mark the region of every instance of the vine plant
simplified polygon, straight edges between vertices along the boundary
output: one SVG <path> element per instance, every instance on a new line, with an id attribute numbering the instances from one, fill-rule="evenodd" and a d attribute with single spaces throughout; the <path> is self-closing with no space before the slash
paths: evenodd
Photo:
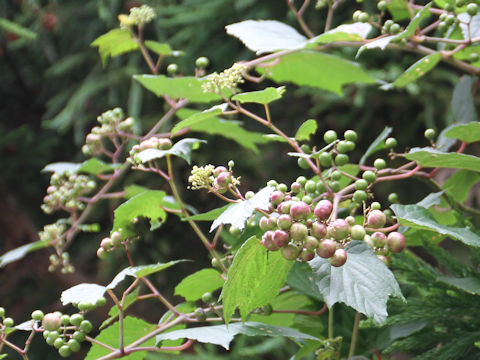
<path id="1" fill-rule="evenodd" d="M 243 82 L 262 83 L 266 78 L 275 82 L 317 87 L 341 94 L 343 84 L 380 83 L 361 67 L 334 54 L 337 47 L 358 47 L 357 57 L 367 50 L 392 48 L 414 52 L 424 56 L 390 84 L 382 83 L 383 89 L 403 88 L 444 62 L 471 76 L 479 73 L 480 16 L 476 2 L 440 0 L 424 5 L 402 0 L 378 1 L 376 14 L 355 9 L 352 22 L 333 27 L 334 15 L 342 0 L 318 0 L 315 6 L 307 0 L 300 4 L 286 0 L 305 36 L 287 24 L 271 20 L 249 20 L 226 26 L 227 33 L 240 39 L 258 57 L 237 63 L 222 72 L 207 74 L 209 59 L 198 57 L 194 76 L 179 75 L 177 64 L 163 65 L 165 57 L 182 55 L 167 44 L 144 39 L 144 27 L 156 18 L 154 9 L 145 5 L 131 9 L 130 14 L 119 15 L 120 28 L 110 31 L 93 42 L 104 63 L 111 57 L 139 50 L 152 74 L 134 76 L 139 83 L 163 99 L 168 109 L 152 128 L 138 135 L 139 123 L 118 108 L 102 113 L 81 150 L 89 159 L 82 163 L 53 163 L 43 169 L 53 173 L 42 208 L 46 213 L 61 211 L 68 215 L 45 227 L 39 234 L 40 240 L 4 254 L 0 259 L 2 267 L 40 248 L 51 248 L 49 271 L 74 272 L 74 262 L 67 251 L 80 231 L 97 231 L 97 225 L 88 223 L 95 204 L 106 199 L 128 199 L 115 209 L 111 234 L 99 242 L 97 253 L 99 260 L 118 250 L 125 253 L 130 266 L 120 271 L 108 285 L 82 283 L 62 292 L 62 305 L 73 304 L 75 313 L 33 311 L 31 319 L 18 324 L 0 307 L 0 352 L 9 348 L 26 360 L 32 337 L 40 335 L 65 358 L 80 350 L 83 342 L 91 345 L 86 358 L 106 360 L 151 352 L 176 352 L 188 349 L 194 342 L 211 343 L 228 348 L 234 335 L 289 337 L 301 347 L 293 358 L 337 359 L 355 356 L 362 315 L 374 328 L 386 323 L 389 296 L 405 300 L 392 270 L 397 259 L 417 259 L 408 246 L 433 245 L 448 236 L 473 248 L 480 246 L 480 237 L 469 219 L 480 211 L 464 204 L 470 188 L 479 181 L 480 158 L 465 153 L 471 144 L 480 140 L 480 126 L 472 113 L 458 111 L 457 122 L 437 135 L 432 128 L 424 132 L 429 145 L 404 151 L 387 126 L 357 162 L 348 155 L 355 148 L 358 134 L 347 129 L 341 137 L 332 129 L 323 134 L 324 143 L 307 144 L 318 129 L 316 120 L 306 120 L 291 137 L 278 127 L 271 115 L 270 103 L 281 100 L 287 87 L 266 87 L 257 91 L 242 92 Z M 178 161 L 192 162 L 192 154 L 205 140 L 183 136 L 193 131 L 222 134 L 253 150 L 262 143 L 276 141 L 296 159 L 304 174 L 286 184 L 271 180 L 259 191 L 244 189 L 233 159 L 226 164 L 193 165 L 187 189 L 206 191 L 226 202 L 226 206 L 201 214 L 193 213 L 181 196 L 186 184 L 176 174 L 174 164 Z M 191 227 L 211 257 L 213 266 L 187 276 L 174 290 L 187 301 L 176 305 L 148 277 L 181 261 L 138 266 L 129 249 L 132 242 L 140 240 L 134 225 L 141 216 L 149 219 L 153 231 L 166 221 L 167 214 L 178 216 Z M 375 185 L 414 177 L 425 180 L 435 191 L 417 204 L 400 204 L 397 194 L 390 194 L 387 201 L 375 199 Z M 132 186 L 113 193 L 129 171 L 144 171 L 164 180 L 171 192 Z M 342 338 L 335 333 L 334 304 L 341 302 L 356 310 L 349 346 L 342 348 Z M 166 312 L 155 325 L 127 314 L 132 303 L 154 298 L 166 307 Z M 328 311 L 328 330 L 319 337 L 281 317 L 286 314 L 308 315 L 313 321 Z M 480 294 L 478 275 L 456 277 L 438 273 L 438 281 L 460 293 Z M 108 317 L 97 332 L 88 319 L 91 310 L 107 304 L 107 297 L 113 304 Z M 306 12 L 327 10 L 324 32 L 316 36 L 304 16 Z M 267 135 L 246 131 L 236 122 L 219 118 L 241 115 L 265 127 Z M 437 183 L 434 176 L 440 168 L 459 169 L 444 185 Z M 29 334 L 23 346 L 10 342 L 9 335 L 18 330 Z M 220 246 L 227 231 L 239 240 L 239 246 Z M 471 90 L 471 77 L 463 77 L 455 91 Z M 445 220 L 442 210 L 462 216 L 462 223 Z M 288 296 L 301 300 L 298 308 L 281 305 Z M 479 331 L 467 346 L 470 354 L 479 354 L 474 342 L 480 339 Z M 196 224 L 200 221 L 214 221 L 208 235 Z M 201 111 L 185 108 L 195 103 L 201 104 L 218 103 Z M 362 355 L 381 357 L 380 350 L 373 347 Z M 428 351 L 439 357 L 443 346 L 435 346 Z M 123 293 L 116 288 L 122 281 L 129 281 Z M 181 119 L 171 128 L 166 128 L 175 115 Z M 221 289 L 220 296 L 211 295 Z"/>

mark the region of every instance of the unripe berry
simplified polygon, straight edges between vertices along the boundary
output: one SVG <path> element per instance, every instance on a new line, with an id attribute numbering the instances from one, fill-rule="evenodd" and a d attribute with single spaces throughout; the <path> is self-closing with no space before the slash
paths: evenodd
<path id="1" fill-rule="evenodd" d="M 335 267 L 339 267 L 344 265 L 346 263 L 347 259 L 347 252 L 343 249 L 337 249 L 333 255 L 329 260 L 330 264 Z"/>
<path id="2" fill-rule="evenodd" d="M 302 219 L 306 219 L 310 216 L 311 210 L 311 209 L 309 205 L 301 201 L 297 202 L 295 202 L 291 205 L 290 210 L 290 215 L 291 215 L 293 219 L 298 220 Z"/>
<path id="3" fill-rule="evenodd" d="M 196 59 L 195 63 L 196 67 L 204 69 L 203 68 L 209 67 L 208 66 L 210 62 L 208 58 L 206 57 L 200 57 Z"/>
<path id="4" fill-rule="evenodd" d="M 286 184 L 280 183 L 282 184 L 278 184 L 277 186 L 277 190 L 282 192 L 285 193 L 287 192 L 288 188 Z"/>
<path id="5" fill-rule="evenodd" d="M 368 214 L 367 223 L 368 225 L 373 228 L 381 228 L 385 225 L 386 221 L 386 217 L 384 213 L 382 211 L 378 210 L 373 210 Z"/>
<path id="6" fill-rule="evenodd" d="M 378 10 L 382 11 L 383 12 L 387 10 L 388 9 L 388 5 L 386 1 L 384 0 L 377 2 L 377 6 Z"/>
<path id="7" fill-rule="evenodd" d="M 54 341 L 53 346 L 58 349 L 64 345 L 65 345 L 64 339 L 60 337 L 58 338 Z"/>
<path id="8" fill-rule="evenodd" d="M 306 153 L 308 154 L 311 153 L 311 149 L 309 145 L 308 144 L 304 144 L 302 145 L 301 146 L 301 150 Z"/>
<path id="9" fill-rule="evenodd" d="M 477 62 L 480 58 L 479 54 L 477 53 L 471 53 L 468 60 L 471 62 Z M 433 139 L 435 135 L 433 135 L 432 137 Z M 431 140 L 433 140 L 432 138 Z"/>
<path id="10" fill-rule="evenodd" d="M 397 146 L 397 140 L 395 138 L 391 137 L 385 140 L 385 143 L 386 147 L 392 149 Z"/>
<path id="11" fill-rule="evenodd" d="M 368 22 L 369 18 L 369 17 L 368 13 L 363 12 L 359 15 L 358 19 L 359 21 L 364 23 Z"/>
<path id="12" fill-rule="evenodd" d="M 59 349 L 58 351 L 60 356 L 65 358 L 70 356 L 72 352 L 72 351 L 68 345 L 62 345 Z"/>
<path id="13" fill-rule="evenodd" d="M 177 74 L 178 70 L 178 65 L 173 63 L 167 66 L 167 73 L 171 75 L 173 75 Z"/>
<path id="14" fill-rule="evenodd" d="M 380 170 L 386 168 L 386 161 L 383 159 L 379 158 L 374 161 L 374 167 L 378 170 Z"/>
<path id="15" fill-rule="evenodd" d="M 100 307 L 106 305 L 106 299 L 105 297 L 101 297 L 98 299 L 97 300 L 95 304 L 96 307 Z"/>
<path id="16" fill-rule="evenodd" d="M 390 258 L 387 256 L 381 255 L 377 255 L 377 258 L 381 260 L 386 266 L 390 266 Z"/>
<path id="17" fill-rule="evenodd" d="M 353 195 L 353 201 L 360 204 L 367 199 L 368 196 L 366 192 L 362 190 L 356 190 Z"/>
<path id="18" fill-rule="evenodd" d="M 14 326 L 14 322 L 13 318 L 9 317 L 6 317 L 3 321 L 3 325 L 8 328 L 10 328 Z"/>
<path id="19" fill-rule="evenodd" d="M 327 228 L 325 224 L 316 221 L 314 222 L 313 222 L 311 230 L 311 235 L 317 238 L 318 239 L 320 239 L 324 238 L 327 234 Z"/>
<path id="20" fill-rule="evenodd" d="M 293 182 L 291 185 L 291 190 L 293 193 L 297 193 L 301 191 L 302 189 L 302 185 L 298 182 Z"/>
<path id="21" fill-rule="evenodd" d="M 387 237 L 386 236 L 384 233 L 380 232 L 375 232 L 371 235 L 371 239 L 373 240 L 375 246 L 377 247 L 381 247 L 385 246 Z"/>
<path id="22" fill-rule="evenodd" d="M 66 314 L 65 314 L 61 316 L 61 321 L 62 325 L 69 325 L 70 323 L 70 316 Z"/>
<path id="23" fill-rule="evenodd" d="M 349 151 L 349 147 L 348 143 L 344 140 L 341 140 L 336 146 L 337 151 L 341 154 L 344 154 L 348 152 Z"/>
<path id="24" fill-rule="evenodd" d="M 338 154 L 335 158 L 335 164 L 338 166 L 342 166 L 348 163 L 349 159 L 348 155 L 344 154 Z"/>
<path id="25" fill-rule="evenodd" d="M 169 150 L 172 146 L 172 142 L 170 139 L 166 138 L 159 138 L 157 141 L 157 143 L 158 149 L 163 150 Z"/>
<path id="26" fill-rule="evenodd" d="M 203 294 L 201 298 L 204 303 L 210 303 L 212 301 L 213 297 L 214 296 L 210 293 L 212 292 L 207 292 Z"/>
<path id="27" fill-rule="evenodd" d="M 74 339 L 70 339 L 67 343 L 67 345 L 72 352 L 76 352 L 80 350 L 81 346 L 79 342 L 78 341 Z"/>
<path id="28" fill-rule="evenodd" d="M 348 235 L 350 228 L 350 224 L 349 226 L 348 222 L 343 219 L 336 219 L 336 220 L 329 224 L 328 227 L 328 234 L 334 238 L 334 239 L 339 240 L 345 239 Z"/>
<path id="29" fill-rule="evenodd" d="M 97 251 L 97 257 L 101 259 L 104 259 L 105 258 L 107 254 L 103 248 L 99 248 Z"/>
<path id="30" fill-rule="evenodd" d="M 77 313 L 70 316 L 70 323 L 75 326 L 80 326 L 81 323 L 84 319 L 83 315 Z"/>
<path id="31" fill-rule="evenodd" d="M 277 206 L 277 211 L 282 214 L 289 214 L 292 204 L 293 206 L 293 201 L 285 201 L 281 203 Z"/>
<path id="32" fill-rule="evenodd" d="M 232 225 L 229 229 L 229 233 L 234 236 L 239 236 L 241 234 L 241 230 L 239 228 Z"/>
<path id="33" fill-rule="evenodd" d="M 281 251 L 283 257 L 287 260 L 295 260 L 299 255 L 301 250 L 297 245 L 293 244 L 288 244 L 288 245 L 282 248 Z"/>
<path id="34" fill-rule="evenodd" d="M 358 136 L 356 132 L 352 130 L 346 130 L 344 134 L 344 138 L 349 141 L 355 142 L 357 140 Z"/>
<path id="35" fill-rule="evenodd" d="M 276 230 L 273 234 L 273 240 L 274 244 L 278 247 L 283 247 L 288 244 L 289 240 L 289 235 L 286 231 L 282 230 Z"/>
<path id="36" fill-rule="evenodd" d="M 194 311 L 194 315 L 198 321 L 202 322 L 206 320 L 207 316 L 203 308 L 198 308 Z"/>
<path id="37" fill-rule="evenodd" d="M 369 183 L 374 183 L 376 180 L 376 174 L 373 172 L 369 170 L 365 171 L 364 172 L 362 175 L 362 178 L 368 182 Z"/>
<path id="38" fill-rule="evenodd" d="M 61 318 L 58 314 L 54 313 L 49 313 L 45 314 L 42 320 L 42 327 L 46 330 L 52 331 L 57 330 L 60 328 L 61 322 Z"/>
<path id="39" fill-rule="evenodd" d="M 405 238 L 403 234 L 398 232 L 392 232 L 388 234 L 387 239 L 387 245 L 389 250 L 395 253 L 400 252 L 404 249 L 405 245 Z"/>
<path id="40" fill-rule="evenodd" d="M 381 208 L 381 204 L 378 202 L 372 202 L 370 206 L 371 210 L 380 210 Z"/>
<path id="41" fill-rule="evenodd" d="M 355 181 L 355 189 L 358 190 L 363 190 L 367 189 L 368 185 L 368 182 L 364 179 L 360 179 Z"/>
<path id="42" fill-rule="evenodd" d="M 352 216 L 347 216 L 345 219 L 350 226 L 356 225 L 355 224 L 355 218 Z"/>
<path id="43" fill-rule="evenodd" d="M 215 179 L 215 183 L 218 187 L 223 188 L 227 187 L 227 186 L 231 181 L 231 174 L 228 172 L 221 172 Z"/>
<path id="44" fill-rule="evenodd" d="M 265 231 L 273 229 L 275 225 L 270 219 L 269 217 L 263 216 L 262 217 L 259 222 L 259 226 L 262 231 Z"/>
<path id="45" fill-rule="evenodd" d="M 474 3 L 469 3 L 471 4 L 468 4 L 466 9 L 468 14 L 472 16 L 476 15 L 478 12 L 478 5 Z"/>
<path id="46" fill-rule="evenodd" d="M 391 203 L 398 203 L 399 199 L 398 194 L 396 193 L 390 193 L 388 196 L 388 201 Z"/>
<path id="47" fill-rule="evenodd" d="M 85 333 L 89 333 L 93 328 L 93 326 L 90 321 L 86 320 L 83 320 L 80 325 L 80 330 L 84 332 Z"/>
<path id="48" fill-rule="evenodd" d="M 317 218 L 321 220 L 325 220 L 329 218 L 331 214 L 333 209 L 333 205 L 331 201 L 329 200 L 320 200 L 317 204 L 314 210 L 314 214 Z"/>
<path id="49" fill-rule="evenodd" d="M 337 133 L 333 130 L 329 130 L 324 133 L 324 141 L 328 144 L 329 144 L 337 140 Z"/>
<path id="50" fill-rule="evenodd" d="M 308 180 L 305 184 L 305 191 L 308 193 L 314 193 L 316 190 L 316 182 L 312 180 Z"/>
<path id="51" fill-rule="evenodd" d="M 290 237 L 294 240 L 298 242 L 303 242 L 304 240 L 308 235 L 308 229 L 306 225 L 301 223 L 293 223 L 290 229 Z"/>
<path id="52" fill-rule="evenodd" d="M 34 310 L 36 311 L 32 312 L 31 316 L 33 320 L 40 321 L 43 319 L 44 315 L 44 313 L 40 310 Z"/>
<path id="53" fill-rule="evenodd" d="M 271 304 L 266 304 L 268 305 L 263 306 L 262 311 L 263 309 L 263 315 L 268 316 L 272 314 L 273 310 L 273 309 Z"/>
<path id="54" fill-rule="evenodd" d="M 359 225 L 353 225 L 350 231 L 352 240 L 363 240 L 366 234 L 366 232 L 363 226 Z"/>
<path id="55" fill-rule="evenodd" d="M 317 248 L 319 243 L 317 239 L 316 238 L 312 236 L 308 236 L 304 241 L 304 245 L 305 249 L 312 250 L 316 249 Z"/>
<path id="56" fill-rule="evenodd" d="M 397 34 L 400 30 L 401 28 L 399 24 L 395 23 L 393 24 L 392 24 L 389 30 L 392 34 Z"/>
<path id="57" fill-rule="evenodd" d="M 321 166 L 326 167 L 327 167 L 331 166 L 332 162 L 332 157 L 330 153 L 328 152 L 321 152 L 318 159 Z"/>
<path id="58" fill-rule="evenodd" d="M 86 337 L 85 333 L 84 333 L 80 331 L 75 331 L 72 336 L 73 338 L 74 339 L 79 342 L 83 342 L 84 341 Z"/>
<path id="59" fill-rule="evenodd" d="M 311 261 L 315 256 L 315 252 L 312 250 L 305 249 L 303 250 L 302 250 L 299 256 L 299 258 L 302 260 L 300 261 L 306 262 Z"/>
<path id="60" fill-rule="evenodd" d="M 431 141 L 434 139 L 436 134 L 434 129 L 428 128 L 430 129 L 426 129 L 424 133 L 425 138 Z M 477 56 L 478 58 L 478 53 Z"/>
<path id="61" fill-rule="evenodd" d="M 334 171 L 333 171 L 330 177 L 332 178 L 330 179 L 337 181 L 341 179 L 342 175 L 342 173 L 340 171 L 336 170 Z"/>
<path id="62" fill-rule="evenodd" d="M 286 214 L 281 214 L 277 219 L 277 225 L 280 229 L 284 230 L 288 230 L 291 227 L 292 223 L 292 219 L 290 215 Z"/>
<path id="63" fill-rule="evenodd" d="M 308 169 L 310 166 L 308 162 L 305 158 L 301 157 L 299 157 L 297 161 L 298 166 L 302 169 Z"/>
<path id="64" fill-rule="evenodd" d="M 107 237 L 108 238 L 105 238 L 101 241 L 100 246 L 103 250 L 107 251 L 111 249 L 113 247 L 113 243 L 112 239 Z"/>
<path id="65" fill-rule="evenodd" d="M 253 191 L 247 191 L 245 194 L 245 199 L 248 200 L 252 198 L 255 194 Z"/>
<path id="66" fill-rule="evenodd" d="M 307 180 L 305 176 L 299 176 L 296 180 L 296 182 L 300 183 L 303 187 L 306 184 Z"/>
<path id="67" fill-rule="evenodd" d="M 374 242 L 370 235 L 367 234 L 363 239 L 363 240 L 369 247 L 374 248 L 375 246 Z"/>

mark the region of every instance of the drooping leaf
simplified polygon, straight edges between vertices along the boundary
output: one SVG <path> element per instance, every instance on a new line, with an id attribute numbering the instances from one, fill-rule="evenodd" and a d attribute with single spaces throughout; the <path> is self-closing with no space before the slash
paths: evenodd
<path id="1" fill-rule="evenodd" d="M 457 278 L 453 277 L 443 276 L 438 276 L 437 280 L 451 285 L 455 287 L 471 294 L 480 295 L 480 278 L 474 277 Z"/>
<path id="2" fill-rule="evenodd" d="M 480 158 L 470 155 L 453 152 L 444 152 L 431 148 L 428 147 L 424 148 L 413 148 L 404 156 L 409 160 L 414 160 L 418 164 L 425 167 L 434 167 L 453 168 L 469 170 L 480 172 Z"/>
<path id="3" fill-rule="evenodd" d="M 298 141 L 309 141 L 311 135 L 315 134 L 316 131 L 318 126 L 316 120 L 312 119 L 308 119 L 310 120 L 305 121 L 299 128 L 296 133 L 295 138 Z"/>
<path id="4" fill-rule="evenodd" d="M 210 118 L 214 117 L 220 114 L 228 108 L 228 104 L 222 104 L 220 105 L 216 105 L 208 109 L 201 112 L 198 112 L 188 117 L 175 125 L 171 131 L 173 137 L 179 130 L 187 127 L 191 127 L 198 123 Z"/>
<path id="5" fill-rule="evenodd" d="M 362 241 L 351 241 L 346 248 L 348 256 L 347 262 L 341 267 L 332 267 L 328 260 L 318 257 L 309 262 L 314 274 L 315 281 L 326 302 L 329 307 L 338 302 L 342 302 L 369 317 L 378 323 L 383 323 L 387 316 L 387 301 L 390 296 L 403 297 L 396 279 L 388 268 L 375 254 L 371 248 Z"/>
<path id="6" fill-rule="evenodd" d="M 352 24 L 343 24 L 329 31 L 315 37 L 309 40 L 307 47 L 308 48 L 312 47 L 318 44 L 324 44 L 338 42 L 342 41 L 355 42 L 361 42 L 366 39 L 368 35 L 371 31 L 373 27 L 370 24 L 366 23 L 357 22 Z"/>
<path id="7" fill-rule="evenodd" d="M 11 33 L 13 33 L 21 37 L 31 40 L 33 40 L 37 38 L 37 33 L 34 32 L 29 29 L 22 26 L 14 22 L 8 20 L 4 18 L 0 18 L 0 28 L 1 28 Z"/>
<path id="8" fill-rule="evenodd" d="M 434 231 L 441 234 L 447 235 L 450 237 L 461 241 L 469 246 L 480 247 L 480 236 L 476 234 L 467 228 L 460 228 L 448 226 L 438 223 L 428 211 L 427 209 L 417 205 L 405 205 L 395 204 L 390 207 L 395 213 L 400 224 L 404 226 L 408 226 L 413 228 Z"/>
<path id="9" fill-rule="evenodd" d="M 480 182 L 480 174 L 478 173 L 466 170 L 460 170 L 454 174 L 449 177 L 442 187 L 450 196 L 460 203 L 464 203 L 467 199 L 469 193 L 472 186 L 479 182 Z"/>
<path id="10" fill-rule="evenodd" d="M 225 27 L 228 34 L 236 37 L 244 43 L 247 48 L 259 54 L 280 50 L 299 49 L 305 46 L 307 39 L 290 26 L 278 21 L 272 20 L 247 20 L 241 22 L 229 25 Z"/>
<path id="11" fill-rule="evenodd" d="M 377 82 L 357 64 L 332 55 L 328 55 L 323 53 L 308 51 L 300 51 L 282 57 L 278 63 L 268 68 L 267 76 L 276 82 L 282 83 L 289 82 L 302 86 L 310 86 L 334 92 L 339 95 L 342 95 L 342 89 L 343 85 L 354 83 L 362 83 L 369 84 Z M 266 73 L 264 68 L 259 67 L 255 69 L 261 73 Z"/>
<path id="12" fill-rule="evenodd" d="M 182 219 L 184 221 L 190 220 L 197 221 L 212 221 L 216 219 L 231 206 L 232 206 L 232 204 L 228 204 L 224 206 L 216 209 L 211 210 L 205 213 L 198 214 Z"/>
<path id="13" fill-rule="evenodd" d="M 123 319 L 123 328 L 128 330 L 124 332 L 124 344 L 130 344 L 153 331 L 157 328 L 157 324 L 150 324 L 141 319 L 130 316 L 128 316 Z M 95 339 L 100 342 L 114 348 L 119 349 L 120 345 L 119 328 L 119 323 L 115 322 L 114 324 L 103 330 L 100 333 Z M 84 360 L 93 360 L 98 359 L 112 352 L 108 349 L 95 343 L 91 343 L 93 344 Z M 146 351 L 137 351 L 123 357 L 123 359 L 134 360 L 143 360 L 146 354 Z M 152 338 L 139 345 L 146 346 L 155 346 L 155 339 Z"/>
<path id="14" fill-rule="evenodd" d="M 192 339 L 204 343 L 209 343 L 222 346 L 229 351 L 231 341 L 237 334 L 241 334 L 249 336 L 279 336 L 288 337 L 297 340 L 303 340 L 307 339 L 314 340 L 319 340 L 311 335 L 302 333 L 292 328 L 275 326 L 262 323 L 252 322 L 247 322 L 243 323 L 233 323 L 228 325 L 218 325 L 192 328 L 183 330 L 180 330 L 158 335 L 156 339 L 157 343 L 163 340 L 168 339 L 174 340 L 184 338 Z"/>
<path id="15" fill-rule="evenodd" d="M 177 57 L 183 55 L 183 51 L 172 50 L 169 44 L 165 43 L 161 43 L 154 41 L 150 40 L 146 40 L 144 43 L 147 48 L 152 51 L 158 55 L 169 56 L 169 55 Z"/>
<path id="16" fill-rule="evenodd" d="M 453 125 L 446 129 L 443 135 L 449 138 L 458 139 L 464 142 L 469 143 L 473 142 L 480 141 L 480 122 L 476 121 L 477 122 L 470 122 L 466 124 L 459 124 Z"/>
<path id="17" fill-rule="evenodd" d="M 393 87 L 402 88 L 415 81 L 419 78 L 423 76 L 428 72 L 432 70 L 438 63 L 441 60 L 442 56 L 440 52 L 428 55 L 419 60 L 408 68 L 405 72 L 392 83 Z"/>
<path id="18" fill-rule="evenodd" d="M 189 165 L 191 162 L 191 154 L 192 150 L 198 149 L 200 143 L 205 143 L 207 141 L 193 138 L 184 138 L 174 144 L 171 148 L 167 150 L 151 149 L 147 149 L 137 154 L 139 160 L 144 163 L 152 160 L 162 158 L 168 155 L 173 155 L 181 158 L 185 160 Z"/>
<path id="19" fill-rule="evenodd" d="M 72 287 L 62 292 L 61 297 L 61 301 L 64 306 L 70 303 L 75 304 L 83 301 L 95 304 L 97 300 L 103 297 L 107 287 L 96 284 L 88 283 L 83 283 Z"/>
<path id="20" fill-rule="evenodd" d="M 122 229 L 121 233 L 124 238 L 135 235 L 136 233 L 133 227 L 133 220 L 138 217 L 144 217 L 150 219 L 151 230 L 157 229 L 166 218 L 167 214 L 162 207 L 164 198 L 166 193 L 163 191 L 153 190 L 149 190 L 133 197 L 119 206 L 114 212 L 114 222 L 112 232 Z"/>
<path id="21" fill-rule="evenodd" d="M 267 104 L 276 100 L 281 99 L 285 90 L 285 86 L 275 88 L 273 87 L 268 87 L 263 90 L 247 92 L 238 94 L 233 96 L 232 100 L 241 102 L 242 103 L 250 103 Z"/>
<path id="22" fill-rule="evenodd" d="M 244 243 L 237 253 L 229 270 L 227 276 L 227 280 L 222 290 L 220 298 L 222 299 L 225 322 L 228 324 L 237 306 L 243 319 L 247 316 L 250 311 L 256 308 L 267 304 L 274 299 L 280 289 L 284 284 L 289 270 L 293 263 L 284 259 L 280 252 L 268 252 L 266 249 L 254 235 Z"/>
<path id="23" fill-rule="evenodd" d="M 267 210 L 269 205 L 269 199 L 271 194 L 275 188 L 267 186 L 258 192 L 250 199 L 231 205 L 215 220 L 211 226 L 210 231 L 211 232 L 217 228 L 221 224 L 230 224 L 242 230 L 244 229 L 246 220 L 252 215 L 256 208 Z"/>
<path id="24" fill-rule="evenodd" d="M 76 173 L 79 168 L 80 168 L 82 164 L 77 163 L 65 162 L 55 162 L 57 163 L 52 163 L 45 166 L 41 171 L 42 172 L 55 172 L 61 174 L 66 173 L 64 172 Z"/>
<path id="25" fill-rule="evenodd" d="M 206 103 L 223 100 L 219 95 L 212 93 L 205 93 L 202 89 L 202 84 L 206 82 L 206 79 L 200 79 L 190 76 L 169 78 L 164 75 L 135 75 L 134 78 L 141 83 L 144 87 L 158 96 L 166 95 L 172 98 L 177 99 L 183 98 L 196 103 Z M 231 96 L 231 92 L 224 92 L 227 97 Z"/>
<path id="26" fill-rule="evenodd" d="M 204 293 L 208 292 L 212 292 L 222 287 L 225 282 L 221 275 L 217 270 L 213 269 L 203 269 L 188 276 L 181 281 L 175 288 L 174 295 L 179 295 L 184 297 L 188 301 L 195 301 L 201 298 Z"/>
<path id="27" fill-rule="evenodd" d="M 49 246 L 49 241 L 37 241 L 35 242 L 29 243 L 9 251 L 0 256 L 0 268 L 1 268 L 8 264 L 23 258 L 29 253 L 36 250 Z"/>
<path id="28" fill-rule="evenodd" d="M 181 262 L 187 261 L 185 260 L 176 260 L 165 263 L 161 263 L 145 265 L 138 266 L 132 267 L 128 267 L 124 269 L 116 275 L 112 281 L 106 287 L 106 289 L 112 289 L 116 287 L 120 282 L 124 280 L 126 276 L 129 276 L 139 278 L 144 277 L 157 272 L 161 271 Z"/>
<path id="29" fill-rule="evenodd" d="M 390 134 L 392 132 L 392 128 L 387 126 L 384 129 L 378 136 L 370 145 L 363 156 L 361 158 L 359 163 L 360 165 L 364 165 L 367 158 L 374 153 L 383 149 L 386 148 L 384 141 Z"/>
<path id="30" fill-rule="evenodd" d="M 117 305 L 113 305 L 108 312 L 109 318 L 103 321 L 99 328 L 101 330 L 107 326 L 114 321 L 115 321 L 118 316 L 119 312 Z M 137 300 L 140 289 L 141 288 L 137 287 L 125 297 L 125 301 L 123 305 L 123 311 L 125 311 Z"/>
<path id="31" fill-rule="evenodd" d="M 133 51 L 139 48 L 138 42 L 134 39 L 130 31 L 126 29 L 113 29 L 94 40 L 90 46 L 97 47 L 103 64 L 105 65 L 109 57 L 115 57 L 125 53 Z"/>

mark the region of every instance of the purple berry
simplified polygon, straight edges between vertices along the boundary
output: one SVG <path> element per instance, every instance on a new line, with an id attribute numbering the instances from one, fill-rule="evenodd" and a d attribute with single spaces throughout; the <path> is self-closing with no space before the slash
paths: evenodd
<path id="1" fill-rule="evenodd" d="M 281 251 L 283 257 L 287 260 L 295 260 L 299 255 L 301 250 L 297 245 L 293 244 L 288 244 L 287 246 L 282 248 Z"/>
<path id="2" fill-rule="evenodd" d="M 369 214 L 367 219 L 367 223 L 370 227 L 375 228 L 381 228 L 385 225 L 386 221 L 386 217 L 384 213 L 382 211 L 378 210 L 372 210 Z"/>
<path id="3" fill-rule="evenodd" d="M 294 202 L 290 208 L 290 215 L 296 220 L 306 219 L 310 216 L 311 210 L 309 205 L 302 201 L 297 201 L 299 202 Z"/>
<path id="4" fill-rule="evenodd" d="M 335 267 L 339 267 L 344 265 L 346 263 L 347 259 L 347 252 L 343 249 L 337 249 L 333 255 L 329 260 L 331 265 Z"/>
<path id="5" fill-rule="evenodd" d="M 371 236 L 371 238 L 373 241 L 376 247 L 382 247 L 386 245 L 386 236 L 384 233 L 380 232 L 374 232 Z"/>
<path id="6" fill-rule="evenodd" d="M 405 239 L 404 235 L 398 232 L 392 232 L 388 234 L 387 241 L 387 245 L 390 251 L 396 253 L 400 252 L 404 249 L 405 245 Z"/>
<path id="7" fill-rule="evenodd" d="M 322 220 L 326 220 L 331 214 L 333 209 L 333 205 L 331 201 L 329 200 L 323 200 L 319 201 L 314 210 L 314 214 L 318 219 Z"/>
<path id="8" fill-rule="evenodd" d="M 307 226 L 301 223 L 293 223 L 290 229 L 290 235 L 292 239 L 296 241 L 301 242 L 308 236 L 308 230 Z"/>
<path id="9" fill-rule="evenodd" d="M 226 172 L 222 172 L 216 177 L 215 181 L 217 185 L 221 187 L 225 187 L 229 184 L 231 180 L 231 176 L 230 173 Z"/>
<path id="10" fill-rule="evenodd" d="M 325 224 L 316 221 L 312 223 L 311 234 L 312 235 L 318 239 L 320 239 L 324 238 L 327 234 L 327 228 Z"/>
<path id="11" fill-rule="evenodd" d="M 337 240 L 341 240 L 346 238 L 348 234 L 350 229 L 350 224 L 349 226 L 348 222 L 343 219 L 337 219 L 328 225 L 328 232 L 331 236 Z"/>
<path id="12" fill-rule="evenodd" d="M 273 234 L 273 241 L 275 245 L 279 247 L 283 247 L 288 244 L 289 240 L 289 235 L 286 231 L 282 230 L 276 230 Z"/>
<path id="13" fill-rule="evenodd" d="M 313 259 L 315 255 L 315 253 L 313 250 L 309 250 L 305 249 L 300 253 L 300 256 L 299 256 L 302 261 L 307 262 Z"/>
<path id="14" fill-rule="evenodd" d="M 320 242 L 317 249 L 317 253 L 320 257 L 325 258 L 329 258 L 334 254 L 337 249 L 337 244 L 334 240 L 328 239 L 327 239 Z"/>
<path id="15" fill-rule="evenodd" d="M 273 241 L 273 231 L 269 230 L 270 231 L 265 232 L 262 238 L 262 243 L 267 250 L 271 251 L 275 251 L 279 249 Z"/>

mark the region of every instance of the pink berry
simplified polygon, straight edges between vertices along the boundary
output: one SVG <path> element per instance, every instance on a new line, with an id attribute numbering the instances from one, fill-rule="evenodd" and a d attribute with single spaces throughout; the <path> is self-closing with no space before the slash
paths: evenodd
<path id="1" fill-rule="evenodd" d="M 331 214 L 333 209 L 333 205 L 331 201 L 329 200 L 320 200 L 316 206 L 314 210 L 314 214 L 318 219 L 322 220 L 326 220 Z"/>

